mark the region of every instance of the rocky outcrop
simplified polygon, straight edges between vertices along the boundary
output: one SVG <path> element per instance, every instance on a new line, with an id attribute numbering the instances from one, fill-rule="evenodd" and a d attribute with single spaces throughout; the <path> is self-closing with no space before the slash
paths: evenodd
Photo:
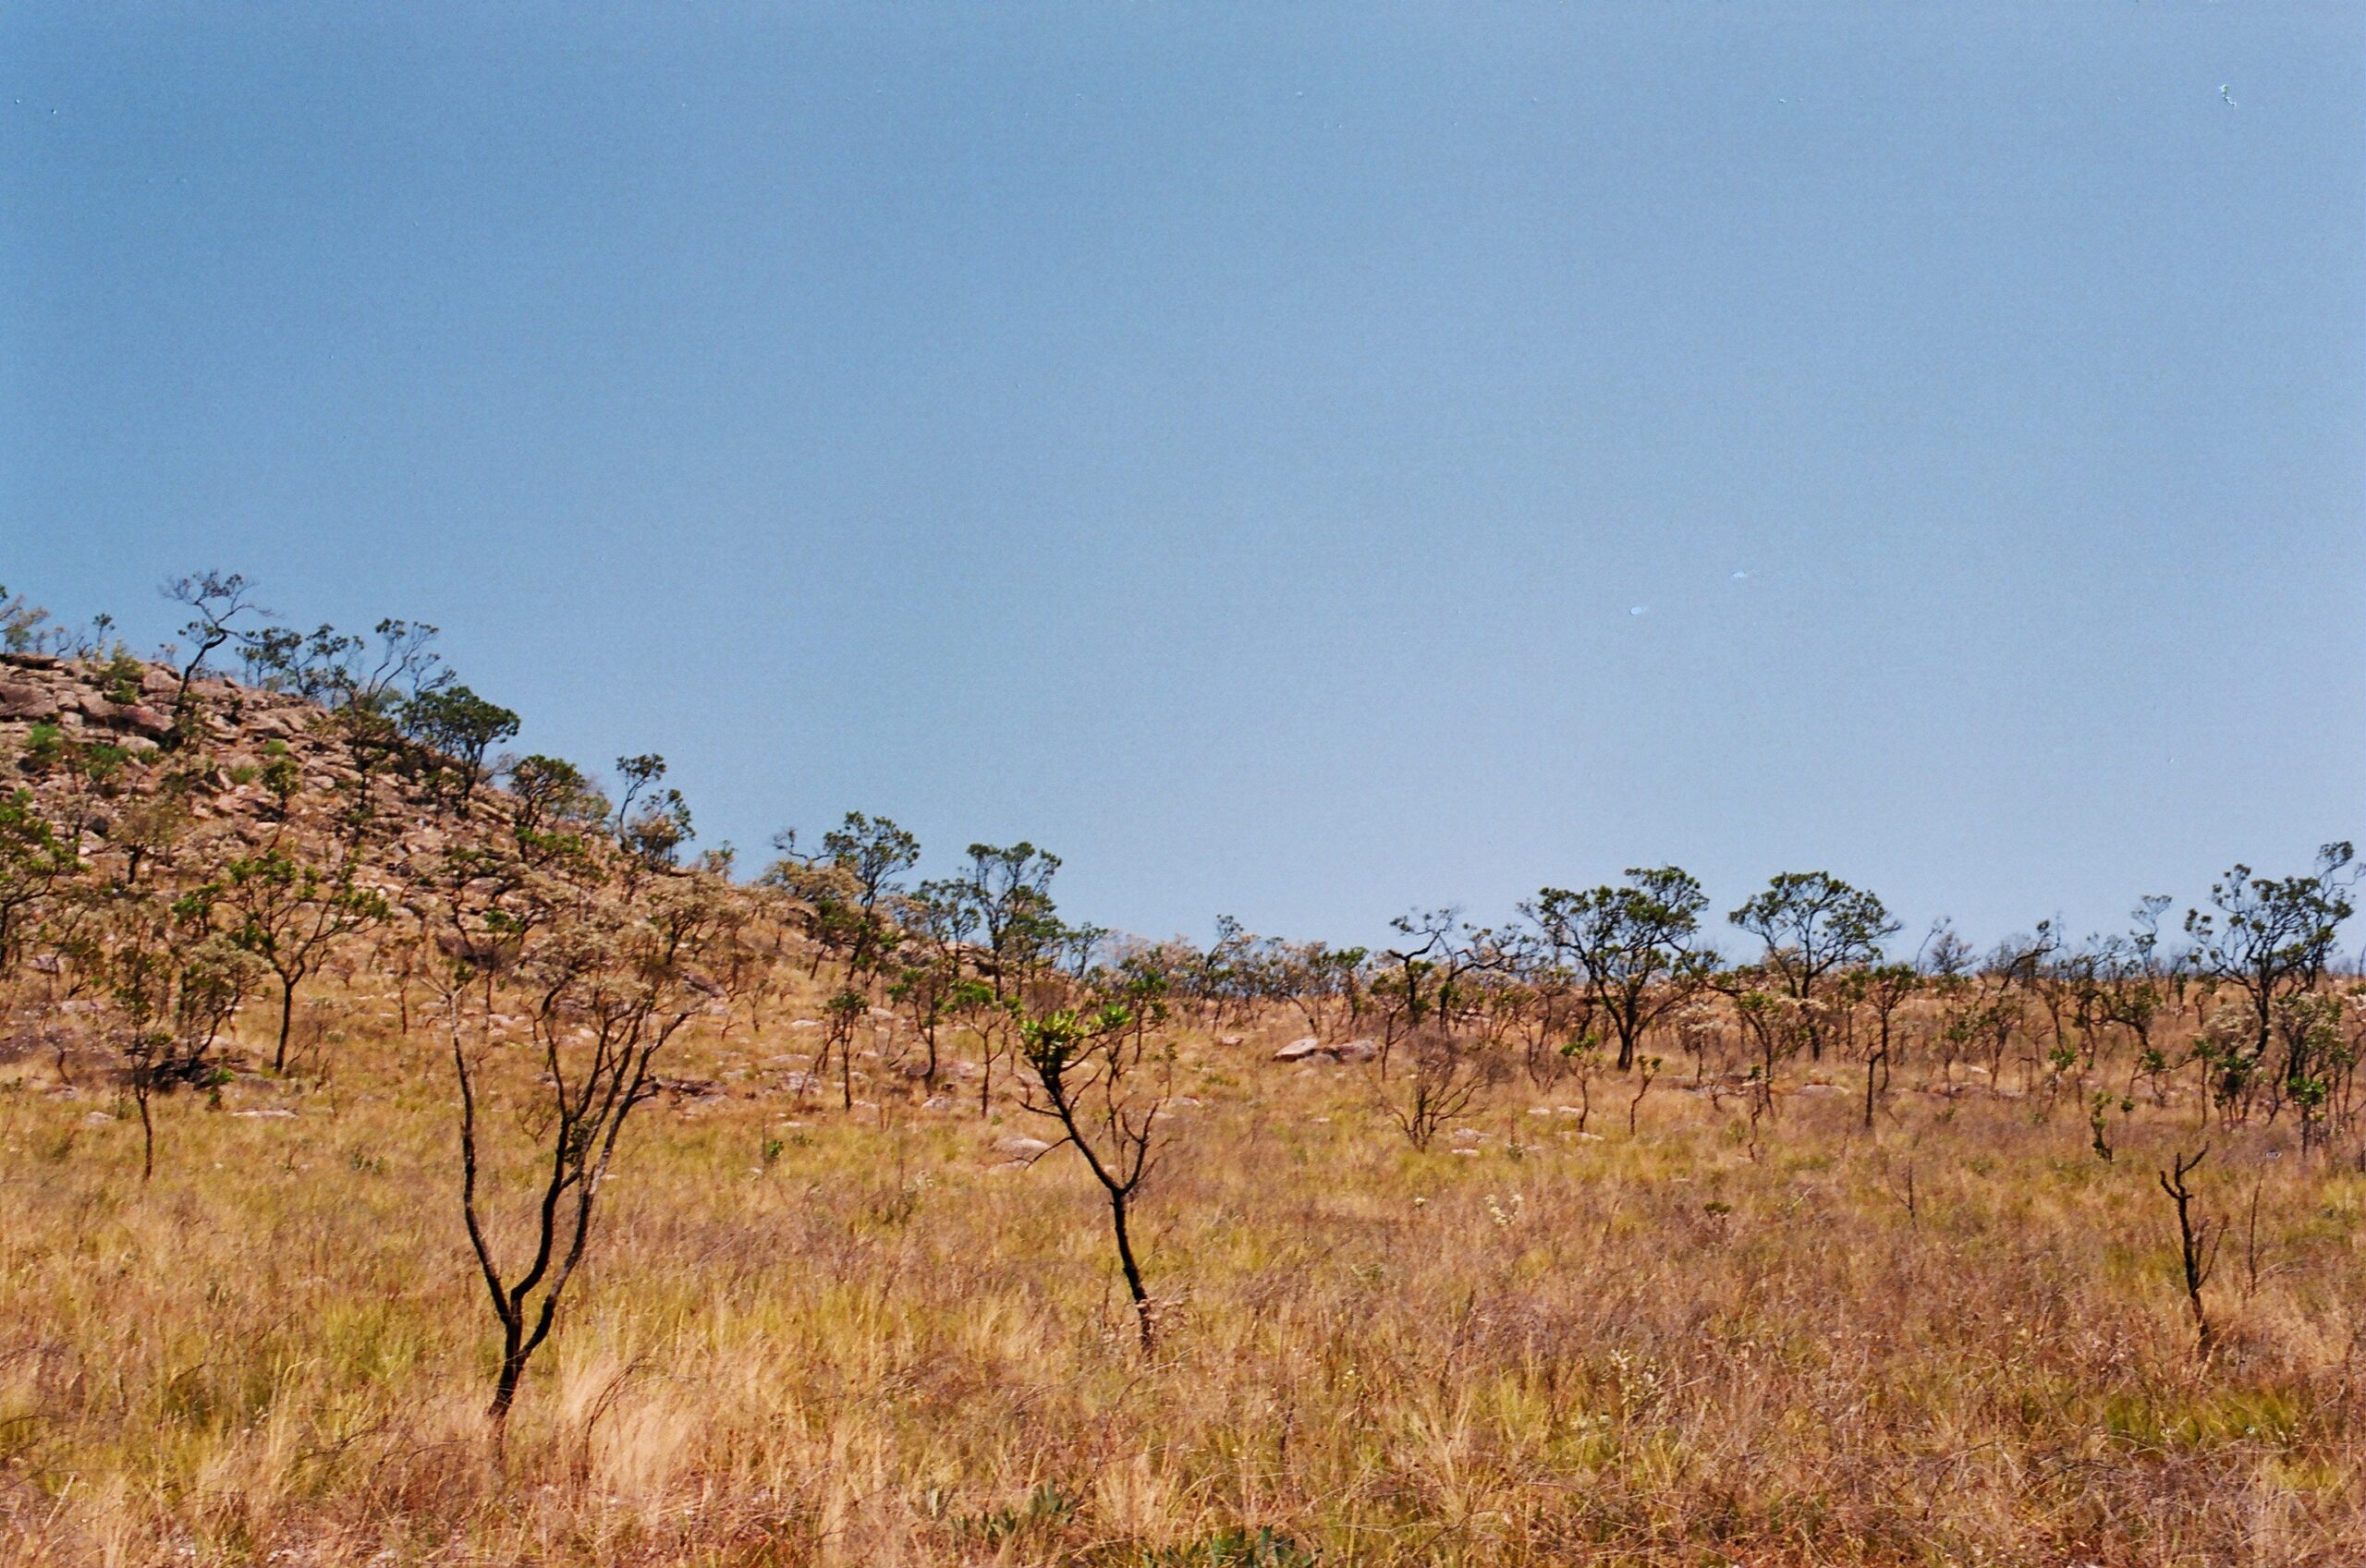
<path id="1" fill-rule="evenodd" d="M 1290 1042 L 1275 1051 L 1274 1059 L 1282 1062 L 1307 1062 L 1319 1059 L 1335 1063 L 1364 1063 L 1378 1057 L 1380 1048 L 1377 1042 L 1368 1039 L 1358 1039 L 1346 1041 L 1325 1042 L 1311 1035 Z"/>

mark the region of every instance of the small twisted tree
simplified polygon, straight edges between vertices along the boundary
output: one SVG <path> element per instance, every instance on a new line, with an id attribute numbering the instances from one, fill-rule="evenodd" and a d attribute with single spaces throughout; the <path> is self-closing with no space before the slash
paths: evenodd
<path id="1" fill-rule="evenodd" d="M 1027 1076 L 1022 1102 L 1028 1110 L 1055 1121 L 1064 1134 L 1059 1143 L 1073 1146 L 1105 1195 L 1120 1269 L 1136 1313 L 1140 1346 L 1147 1355 L 1154 1346 L 1154 1314 L 1130 1234 L 1131 1208 L 1164 1144 L 1160 1116 L 1172 1095 L 1171 1057 L 1154 1063 L 1149 1051 L 1149 1027 L 1164 1010 L 1156 1006 L 1131 1008 L 1113 1003 L 1092 1011 L 1066 1008 L 1021 1016 L 1020 1049 Z"/>

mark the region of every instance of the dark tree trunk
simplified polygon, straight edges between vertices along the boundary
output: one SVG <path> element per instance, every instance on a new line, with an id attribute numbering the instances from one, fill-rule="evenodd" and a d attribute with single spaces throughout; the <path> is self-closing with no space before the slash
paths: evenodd
<path id="1" fill-rule="evenodd" d="M 1128 1224 L 1127 1202 L 1124 1197 L 1114 1191 L 1109 1195 L 1114 1233 L 1122 1270 L 1137 1315 L 1141 1346 L 1146 1355 L 1153 1350 L 1153 1329 L 1151 1310 L 1140 1270 L 1130 1245 Z"/>
<path id="2" fill-rule="evenodd" d="M 292 1013 L 295 978 L 282 975 L 283 991 L 276 1046 L 274 1062 L 274 1075 L 285 1075 L 289 1042 L 292 1029 Z"/>

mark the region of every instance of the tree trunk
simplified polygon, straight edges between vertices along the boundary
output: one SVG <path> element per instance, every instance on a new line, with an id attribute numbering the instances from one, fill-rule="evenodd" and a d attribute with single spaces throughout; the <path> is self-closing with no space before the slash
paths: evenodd
<path id="1" fill-rule="evenodd" d="M 291 977 L 282 975 L 283 993 L 276 1046 L 274 1062 L 274 1075 L 284 1075 L 292 1027 L 293 991 L 295 981 Z"/>
<path id="2" fill-rule="evenodd" d="M 1137 1314 L 1142 1349 L 1146 1355 L 1153 1351 L 1153 1331 L 1151 1310 L 1141 1274 L 1130 1245 L 1125 1197 L 1113 1190 L 1110 1195 L 1114 1234 L 1122 1270 Z"/>
<path id="3" fill-rule="evenodd" d="M 141 1178 L 143 1185 L 152 1180 L 153 1166 L 153 1129 L 150 1104 L 151 1091 L 143 1087 L 135 1096 L 140 1118 L 143 1136 L 143 1163 Z"/>
<path id="4" fill-rule="evenodd" d="M 503 1356 L 488 1416 L 498 1435 L 504 1429 L 526 1364 L 527 1355 L 522 1343 L 522 1321 L 505 1324 Z"/>

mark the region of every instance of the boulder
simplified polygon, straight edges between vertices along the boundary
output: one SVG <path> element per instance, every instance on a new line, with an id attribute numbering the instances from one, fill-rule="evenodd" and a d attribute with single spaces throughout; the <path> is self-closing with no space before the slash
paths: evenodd
<path id="1" fill-rule="evenodd" d="M 157 739 L 170 733 L 172 726 L 170 717 L 144 705 L 114 703 L 96 693 L 85 692 L 79 697 L 78 705 L 84 717 L 92 722 Z"/>
<path id="2" fill-rule="evenodd" d="M 1031 1160 L 1046 1152 L 1054 1146 L 1047 1141 L 1022 1135 L 1011 1135 L 997 1140 L 993 1147 L 994 1151 L 1011 1160 Z"/>
<path id="3" fill-rule="evenodd" d="M 43 687 L 27 683 L 0 684 L 0 720 L 42 721 L 55 718 L 60 709 L 56 699 Z"/>
<path id="4" fill-rule="evenodd" d="M 1276 1051 L 1274 1060 L 1284 1062 L 1309 1062 L 1320 1058 L 1335 1063 L 1360 1063 L 1373 1060 L 1379 1053 L 1378 1043 L 1366 1038 L 1344 1042 L 1325 1043 L 1310 1035 L 1292 1041 Z"/>

